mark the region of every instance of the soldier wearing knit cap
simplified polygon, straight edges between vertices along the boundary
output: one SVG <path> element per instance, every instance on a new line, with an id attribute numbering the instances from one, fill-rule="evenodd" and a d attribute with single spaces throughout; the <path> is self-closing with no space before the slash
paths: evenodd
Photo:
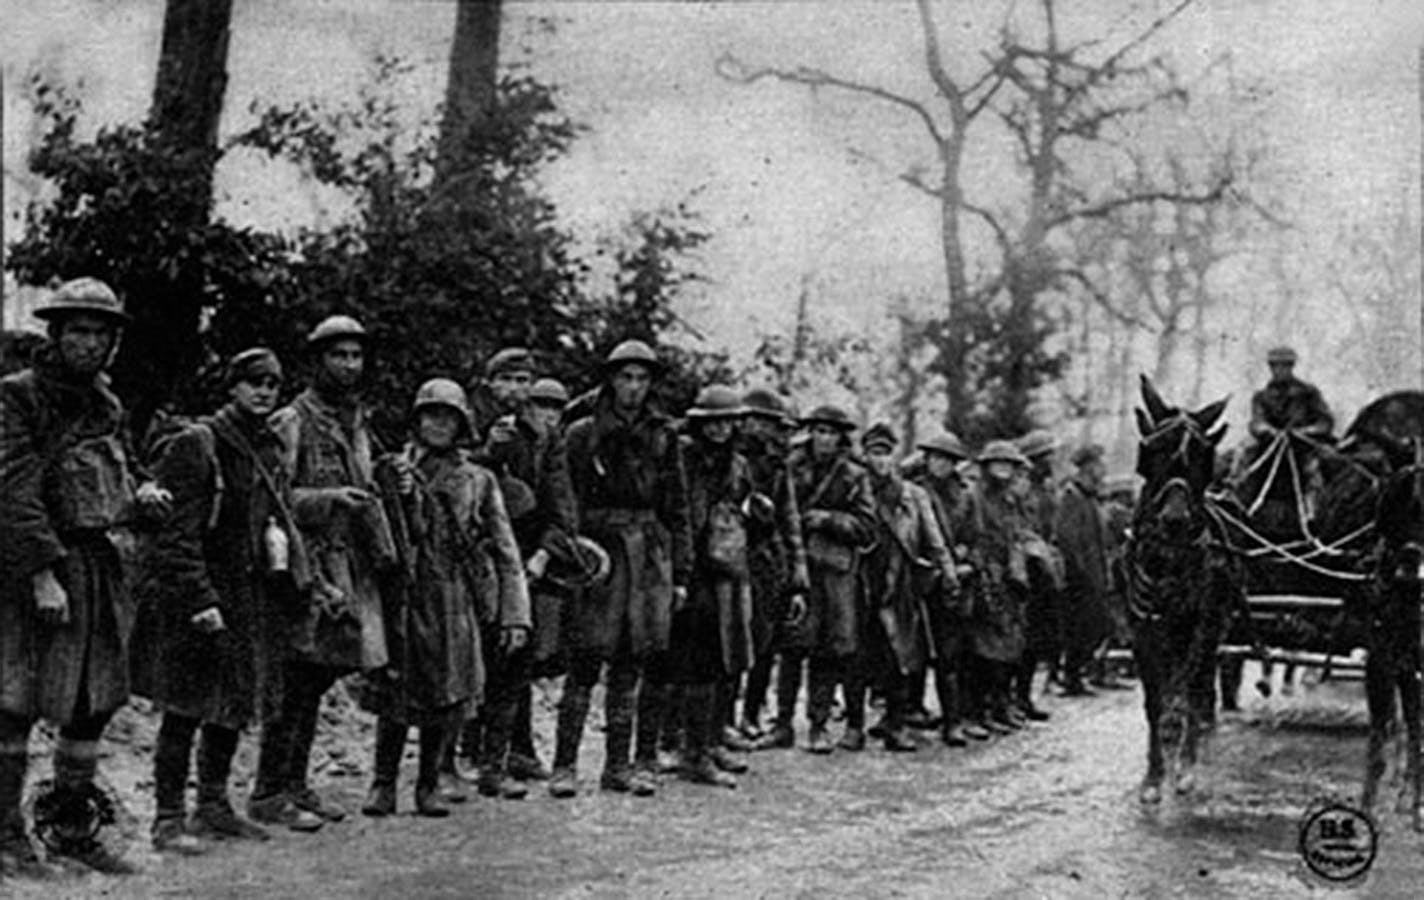
<path id="1" fill-rule="evenodd" d="M 193 853 L 204 849 L 199 837 L 265 839 L 266 831 L 237 815 L 229 801 L 228 781 L 241 730 L 262 711 L 270 715 L 279 705 L 273 646 L 282 639 L 279 623 L 310 580 L 305 554 L 289 512 L 292 504 L 278 438 L 267 423 L 282 386 L 282 366 L 273 352 L 258 346 L 234 355 L 225 370 L 231 400 L 215 413 L 163 437 L 155 448 L 154 474 L 175 498 L 174 513 L 163 521 L 158 538 L 145 544 L 140 563 L 139 602 L 132 640 L 134 693 L 150 699 L 163 714 L 153 758 L 155 808 L 152 841 L 159 852 Z M 194 743 L 197 747 L 197 806 L 190 821 L 186 818 L 185 795 Z M 286 560 L 267 559 L 263 537 L 279 528 L 288 548 Z M 298 812 L 291 821 L 313 830 L 322 823 L 312 813 Z"/>
<path id="2" fill-rule="evenodd" d="M 888 751 L 913 752 L 917 746 L 906 729 L 912 675 L 919 675 L 921 686 L 929 651 L 926 641 L 930 617 L 950 606 L 958 590 L 957 573 L 928 492 L 898 475 L 893 461 L 897 438 L 890 427 L 880 423 L 867 430 L 861 439 L 876 510 L 876 539 L 865 565 L 867 586 L 866 607 L 862 612 L 867 642 L 854 662 L 846 690 L 848 733 L 842 745 L 853 750 L 855 723 L 863 720 L 866 686 L 873 681 L 880 685 L 886 698 L 885 717 L 878 729 Z"/>

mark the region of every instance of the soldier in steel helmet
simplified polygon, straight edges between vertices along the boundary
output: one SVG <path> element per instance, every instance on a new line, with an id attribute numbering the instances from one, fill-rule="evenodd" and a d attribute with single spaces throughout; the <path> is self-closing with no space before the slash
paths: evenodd
<path id="1" fill-rule="evenodd" d="M 951 431 L 929 436 L 919 444 L 924 459 L 916 482 L 930 494 L 938 520 L 955 563 L 957 576 L 963 581 L 973 579 L 978 558 L 977 543 L 981 517 L 972 491 L 961 476 L 959 467 L 972 458 L 962 440 Z M 964 699 L 967 619 L 970 591 L 963 584 L 956 603 L 929 606 L 930 635 L 934 646 L 934 681 L 941 714 L 940 735 L 946 746 L 963 747 L 971 740 L 986 740 L 990 734 L 975 722 L 966 720 Z M 924 680 L 922 674 L 912 684 L 917 685 Z"/>
<path id="2" fill-rule="evenodd" d="M 54 791 L 69 797 L 93 794 L 102 730 L 129 695 L 127 636 L 132 608 L 119 554 L 140 505 L 163 509 L 169 498 L 151 487 L 138 496 L 122 403 L 108 388 L 106 373 L 128 318 L 114 292 L 98 279 L 82 278 L 62 284 L 36 315 L 47 322 L 49 341 L 29 368 L 0 380 L 0 550 L 4 575 L 0 588 L 0 877 L 44 874 L 45 868 L 28 840 L 20 802 L 27 766 L 27 743 L 33 724 L 42 718 L 59 729 L 54 758 Z M 99 838 L 50 843 L 50 849 L 105 873 L 131 873 L 133 867 Z"/>
<path id="3" fill-rule="evenodd" d="M 464 390 L 452 380 L 436 378 L 420 386 L 412 405 L 413 439 L 401 453 L 413 475 L 400 485 L 402 512 L 411 527 L 414 574 L 400 609 L 387 614 L 389 665 L 367 677 L 362 704 L 377 715 L 373 783 L 361 812 L 375 818 L 395 813 L 399 767 L 410 726 L 420 730 L 419 768 L 415 789 L 415 812 L 426 817 L 444 817 L 450 813 L 439 787 L 440 765 L 456 728 L 479 703 L 498 658 L 515 658 L 526 642 L 532 619 L 523 561 L 494 472 L 476 463 L 466 447 L 472 441 L 470 412 Z"/>
<path id="4" fill-rule="evenodd" d="M 1027 461 L 1021 501 L 1029 532 L 1028 555 L 1030 584 L 1026 599 L 1024 652 L 1013 678 L 1013 699 L 1018 712 L 1031 721 L 1046 721 L 1050 715 L 1033 702 L 1033 684 L 1040 662 L 1055 667 L 1063 651 L 1064 611 L 1063 607 L 1064 563 L 1057 539 L 1056 522 L 1058 497 L 1054 466 L 1059 444 L 1051 432 L 1035 428 L 1016 442 Z"/>
<path id="5" fill-rule="evenodd" d="M 694 559 L 687 603 L 673 613 L 668 650 L 659 673 L 650 673 L 643 690 L 657 689 L 660 681 L 673 686 L 684 741 L 681 772 L 690 782 L 736 788 L 735 776 L 748 768 L 721 744 L 736 678 L 749 666 L 754 652 L 751 637 L 752 597 L 747 557 L 748 543 L 746 512 L 753 490 L 749 467 L 735 447 L 736 427 L 742 415 L 741 397 L 728 386 L 714 385 L 702 389 L 686 415 L 687 424 L 681 447 L 687 482 L 687 504 Z M 638 733 L 638 763 L 645 767 L 655 763 L 657 745 L 643 725 L 641 703 Z"/>
<path id="6" fill-rule="evenodd" d="M 794 423 L 785 400 L 767 389 L 756 389 L 743 396 L 745 412 L 737 447 L 747 460 L 755 492 L 748 522 L 749 558 L 753 603 L 752 635 L 755 651 L 747 678 L 739 734 L 741 738 L 755 741 L 758 749 L 793 746 L 795 740 L 789 726 L 783 731 L 762 732 L 760 722 L 774 665 L 790 629 L 795 627 L 805 614 L 809 581 L 799 512 L 787 462 L 789 434 Z"/>
<path id="7" fill-rule="evenodd" d="M 979 566 L 973 613 L 969 621 L 971 689 L 970 700 L 982 728 L 994 733 L 1008 733 L 1023 727 L 1023 719 L 1015 713 L 1009 697 L 1011 678 L 1022 658 L 1025 640 L 1025 605 L 1029 582 L 1025 535 L 1030 530 L 1013 488 L 1028 466 L 1028 461 L 1011 441 L 991 440 L 976 457 L 982 474 L 976 489 L 975 502 L 980 512 L 980 528 L 977 535 Z"/>
<path id="8" fill-rule="evenodd" d="M 792 451 L 789 461 L 792 482 L 801 512 L 810 582 L 807 613 L 793 638 L 783 649 L 778 686 L 777 732 L 784 734 L 790 730 L 804 662 L 809 659 L 807 714 L 811 724 L 806 749 L 814 754 L 829 754 L 835 749 L 827 730 L 834 689 L 851 674 L 847 669 L 861 648 L 860 616 L 864 605 L 862 555 L 875 539 L 875 506 L 866 469 L 851 457 L 849 435 L 856 428 L 845 410 L 826 404 L 813 410 L 800 421 L 809 430 L 809 443 Z M 864 719 L 848 720 L 843 742 L 850 749 L 864 744 Z"/>
<path id="9" fill-rule="evenodd" d="M 1095 650 L 1112 634 L 1113 626 L 1108 607 L 1110 548 L 1100 491 L 1105 474 L 1104 449 L 1095 443 L 1077 448 L 1071 460 L 1077 472 L 1063 484 L 1057 508 L 1055 528 L 1066 563 L 1064 599 L 1064 695 L 1088 695 L 1092 691 L 1083 682 Z"/>
<path id="10" fill-rule="evenodd" d="M 388 663 L 380 574 L 397 570 L 400 562 L 389 521 L 377 495 L 373 467 L 375 440 L 369 425 L 369 411 L 361 399 L 368 335 L 362 324 L 349 316 L 335 315 L 320 322 L 306 338 L 314 369 L 313 384 L 272 415 L 271 426 L 281 441 L 284 468 L 291 474 L 293 513 L 312 562 L 312 586 L 299 613 L 289 621 L 279 675 L 281 699 L 278 710 L 263 723 L 256 782 L 249 801 L 249 813 L 256 821 L 312 831 L 324 821 L 340 821 L 346 812 L 308 785 L 308 767 L 322 696 L 345 674 L 379 669 Z"/>
<path id="11" fill-rule="evenodd" d="M 521 553 L 530 588 L 541 600 L 533 605 L 547 614 L 533 617 L 535 633 L 559 626 L 558 616 L 552 615 L 563 593 L 544 578 L 554 557 L 568 557 L 576 533 L 575 506 L 562 430 L 539 421 L 533 399 L 536 369 L 533 353 L 522 347 L 504 347 L 486 361 L 484 375 L 469 390 L 477 427 L 484 436 L 475 458 L 497 475 Z M 482 795 L 518 799 L 528 794 L 522 779 L 548 780 L 549 774 L 537 757 L 532 738 L 532 690 L 530 675 L 536 665 L 548 674 L 556 639 L 546 636 L 534 638 L 531 649 L 541 651 L 539 660 L 527 652 L 486 654 L 488 680 L 485 699 L 477 717 L 464 729 L 463 753 L 479 767 L 478 787 Z"/>
<path id="12" fill-rule="evenodd" d="M 603 380 L 590 413 L 572 424 L 567 433 L 570 468 L 578 503 L 580 531 L 604 546 L 613 562 L 608 581 L 588 587 L 576 605 L 566 637 L 570 668 L 559 710 L 554 771 L 549 793 L 557 797 L 573 797 L 578 791 L 576 764 L 592 689 L 605 665 L 608 669 L 605 706 L 606 762 L 600 785 L 605 790 L 649 796 L 656 792 L 656 782 L 631 764 L 630 754 L 639 676 L 647 659 L 667 649 L 672 611 L 686 601 L 693 561 L 687 516 L 686 483 L 677 436 L 671 419 L 653 404 L 649 391 L 663 367 L 653 349 L 641 341 L 629 340 L 614 348 L 604 363 Z"/>
<path id="13" fill-rule="evenodd" d="M 203 838 L 266 839 L 266 831 L 236 814 L 229 799 L 228 782 L 240 733 L 260 712 L 276 706 L 267 677 L 276 624 L 309 582 L 309 568 L 292 514 L 287 474 L 281 466 L 281 443 L 268 424 L 283 381 L 283 369 L 274 352 L 258 346 L 236 354 L 226 365 L 230 400 L 212 416 L 203 417 L 161 438 L 152 451 L 155 478 L 174 496 L 174 511 L 143 545 L 138 588 L 139 603 L 132 641 L 134 693 L 150 699 L 163 714 L 154 752 L 155 817 L 152 830 L 153 846 L 161 852 L 196 853 L 205 849 Z M 197 805 L 190 822 L 186 818 L 185 797 L 195 736 L 198 740 Z M 287 549 L 272 548 L 273 539 Z"/>

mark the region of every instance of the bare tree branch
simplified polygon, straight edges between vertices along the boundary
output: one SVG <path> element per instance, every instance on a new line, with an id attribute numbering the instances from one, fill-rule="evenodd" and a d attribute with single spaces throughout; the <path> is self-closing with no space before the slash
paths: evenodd
<path id="1" fill-rule="evenodd" d="M 1230 179 L 1223 179 L 1204 193 L 1194 193 L 1172 190 L 1149 190 L 1131 193 L 1092 205 L 1063 212 L 1049 221 L 1049 228 L 1058 227 L 1071 221 L 1107 217 L 1117 210 L 1127 207 L 1163 202 L 1179 205 L 1209 205 L 1222 200 L 1231 184 Z"/>
<path id="2" fill-rule="evenodd" d="M 752 84 L 768 78 L 784 82 L 816 87 L 830 87 L 875 98 L 909 111 L 919 118 L 933 140 L 940 145 L 946 139 L 930 110 L 921 102 L 878 86 L 853 81 L 835 76 L 818 69 L 798 66 L 792 69 L 748 66 L 730 54 L 724 54 L 714 64 L 718 75 L 728 80 L 743 84 Z"/>
<path id="3" fill-rule="evenodd" d="M 988 224 L 994 233 L 1003 255 L 1007 258 L 1012 249 L 1012 241 L 1007 231 L 994 215 L 985 208 L 967 202 L 961 205 L 964 210 L 977 216 Z"/>
<path id="4" fill-rule="evenodd" d="M 1140 318 L 1121 308 L 1081 269 L 1073 268 L 1064 268 L 1054 271 L 1056 276 L 1068 279 L 1080 285 L 1099 307 L 1111 317 L 1121 323 L 1150 332 L 1154 330 L 1151 325 Z"/>
<path id="5" fill-rule="evenodd" d="M 1180 0 L 1177 4 L 1159 16 L 1133 38 L 1127 41 L 1098 66 L 1082 83 L 1071 91 L 1071 95 L 1078 95 L 1089 89 L 1104 78 L 1115 74 L 1118 64 L 1135 49 L 1141 46 L 1196 2 L 1196 0 Z"/>

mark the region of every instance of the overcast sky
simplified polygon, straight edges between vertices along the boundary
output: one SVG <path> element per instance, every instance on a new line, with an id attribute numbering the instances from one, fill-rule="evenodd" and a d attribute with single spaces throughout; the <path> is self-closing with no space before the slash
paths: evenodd
<path id="1" fill-rule="evenodd" d="M 754 63 L 807 64 L 928 98 L 914 7 L 910 0 L 741 2 L 530 2 L 507 3 L 506 47 L 529 46 L 532 72 L 559 85 L 567 112 L 592 129 L 546 179 L 569 225 L 588 237 L 616 228 L 633 211 L 691 199 L 715 237 L 703 262 L 712 279 L 691 314 L 714 341 L 743 353 L 757 335 L 786 331 L 802 278 L 811 278 L 821 320 L 836 328 L 878 328 L 886 301 L 896 293 L 933 293 L 941 282 L 935 206 L 892 178 L 904 165 L 931 157 L 913 120 L 860 99 L 780 85 L 736 86 L 716 77 L 712 62 L 725 51 Z M 1395 204 L 1417 204 L 1420 130 L 1417 70 L 1424 6 L 1416 0 L 1203 0 L 1162 34 L 1157 44 L 1189 72 L 1228 51 L 1238 74 L 1267 86 L 1269 94 L 1253 112 L 1277 154 L 1278 187 L 1305 231 L 1325 237 L 1337 223 Z M 368 75 L 374 53 L 396 54 L 418 66 L 409 104 L 428 109 L 439 101 L 453 21 L 453 3 L 440 0 L 236 0 L 225 132 L 242 127 L 251 103 L 349 95 Z M 20 173 L 29 140 L 20 88 L 32 71 L 77 85 L 91 123 L 138 119 L 147 108 L 161 31 L 162 0 L 0 0 L 4 15 L 6 238 L 13 239 L 27 185 Z M 242 166 L 231 166 L 220 184 L 224 215 L 265 225 L 308 221 L 314 212 L 302 195 Z M 967 77 L 1011 2 L 944 0 L 941 20 L 953 69 Z M 1122 39 L 1166 3 L 1064 0 L 1067 34 Z M 1002 154 L 979 152 L 968 167 L 970 191 L 988 203 L 1012 176 Z M 1309 342 L 1298 323 L 1284 325 L 1281 338 Z M 554 20 L 552 33 L 531 27 L 540 17 Z"/>

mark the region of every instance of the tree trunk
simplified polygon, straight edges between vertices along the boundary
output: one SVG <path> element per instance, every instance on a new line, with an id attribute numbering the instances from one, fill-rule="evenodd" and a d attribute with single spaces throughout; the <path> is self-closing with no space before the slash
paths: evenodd
<path id="1" fill-rule="evenodd" d="M 184 182 L 185 201 L 164 211 L 179 227 L 196 233 L 207 227 L 211 219 L 213 170 L 218 157 L 218 135 L 227 81 L 226 67 L 233 0 L 167 0 L 150 120 L 156 138 Z M 198 338 L 205 293 L 206 274 L 199 263 L 179 265 L 175 274 L 156 274 L 151 285 L 127 285 L 131 292 L 142 290 L 144 302 L 133 309 L 135 321 L 126 331 L 113 372 L 115 387 L 129 404 L 136 434 L 141 434 L 153 412 L 171 399 L 178 382 L 194 374 L 202 361 L 203 347 Z"/>
<path id="2" fill-rule="evenodd" d="M 226 67 L 233 0 L 167 0 L 162 40 L 151 115 L 162 137 L 184 151 L 215 150 L 227 79 Z"/>
<path id="3" fill-rule="evenodd" d="M 446 182 L 462 168 L 461 161 L 471 136 L 479 134 L 494 111 L 497 93 L 500 31 L 502 14 L 502 0 L 458 0 L 454 37 L 450 53 L 444 112 L 437 151 L 437 182 Z"/>

